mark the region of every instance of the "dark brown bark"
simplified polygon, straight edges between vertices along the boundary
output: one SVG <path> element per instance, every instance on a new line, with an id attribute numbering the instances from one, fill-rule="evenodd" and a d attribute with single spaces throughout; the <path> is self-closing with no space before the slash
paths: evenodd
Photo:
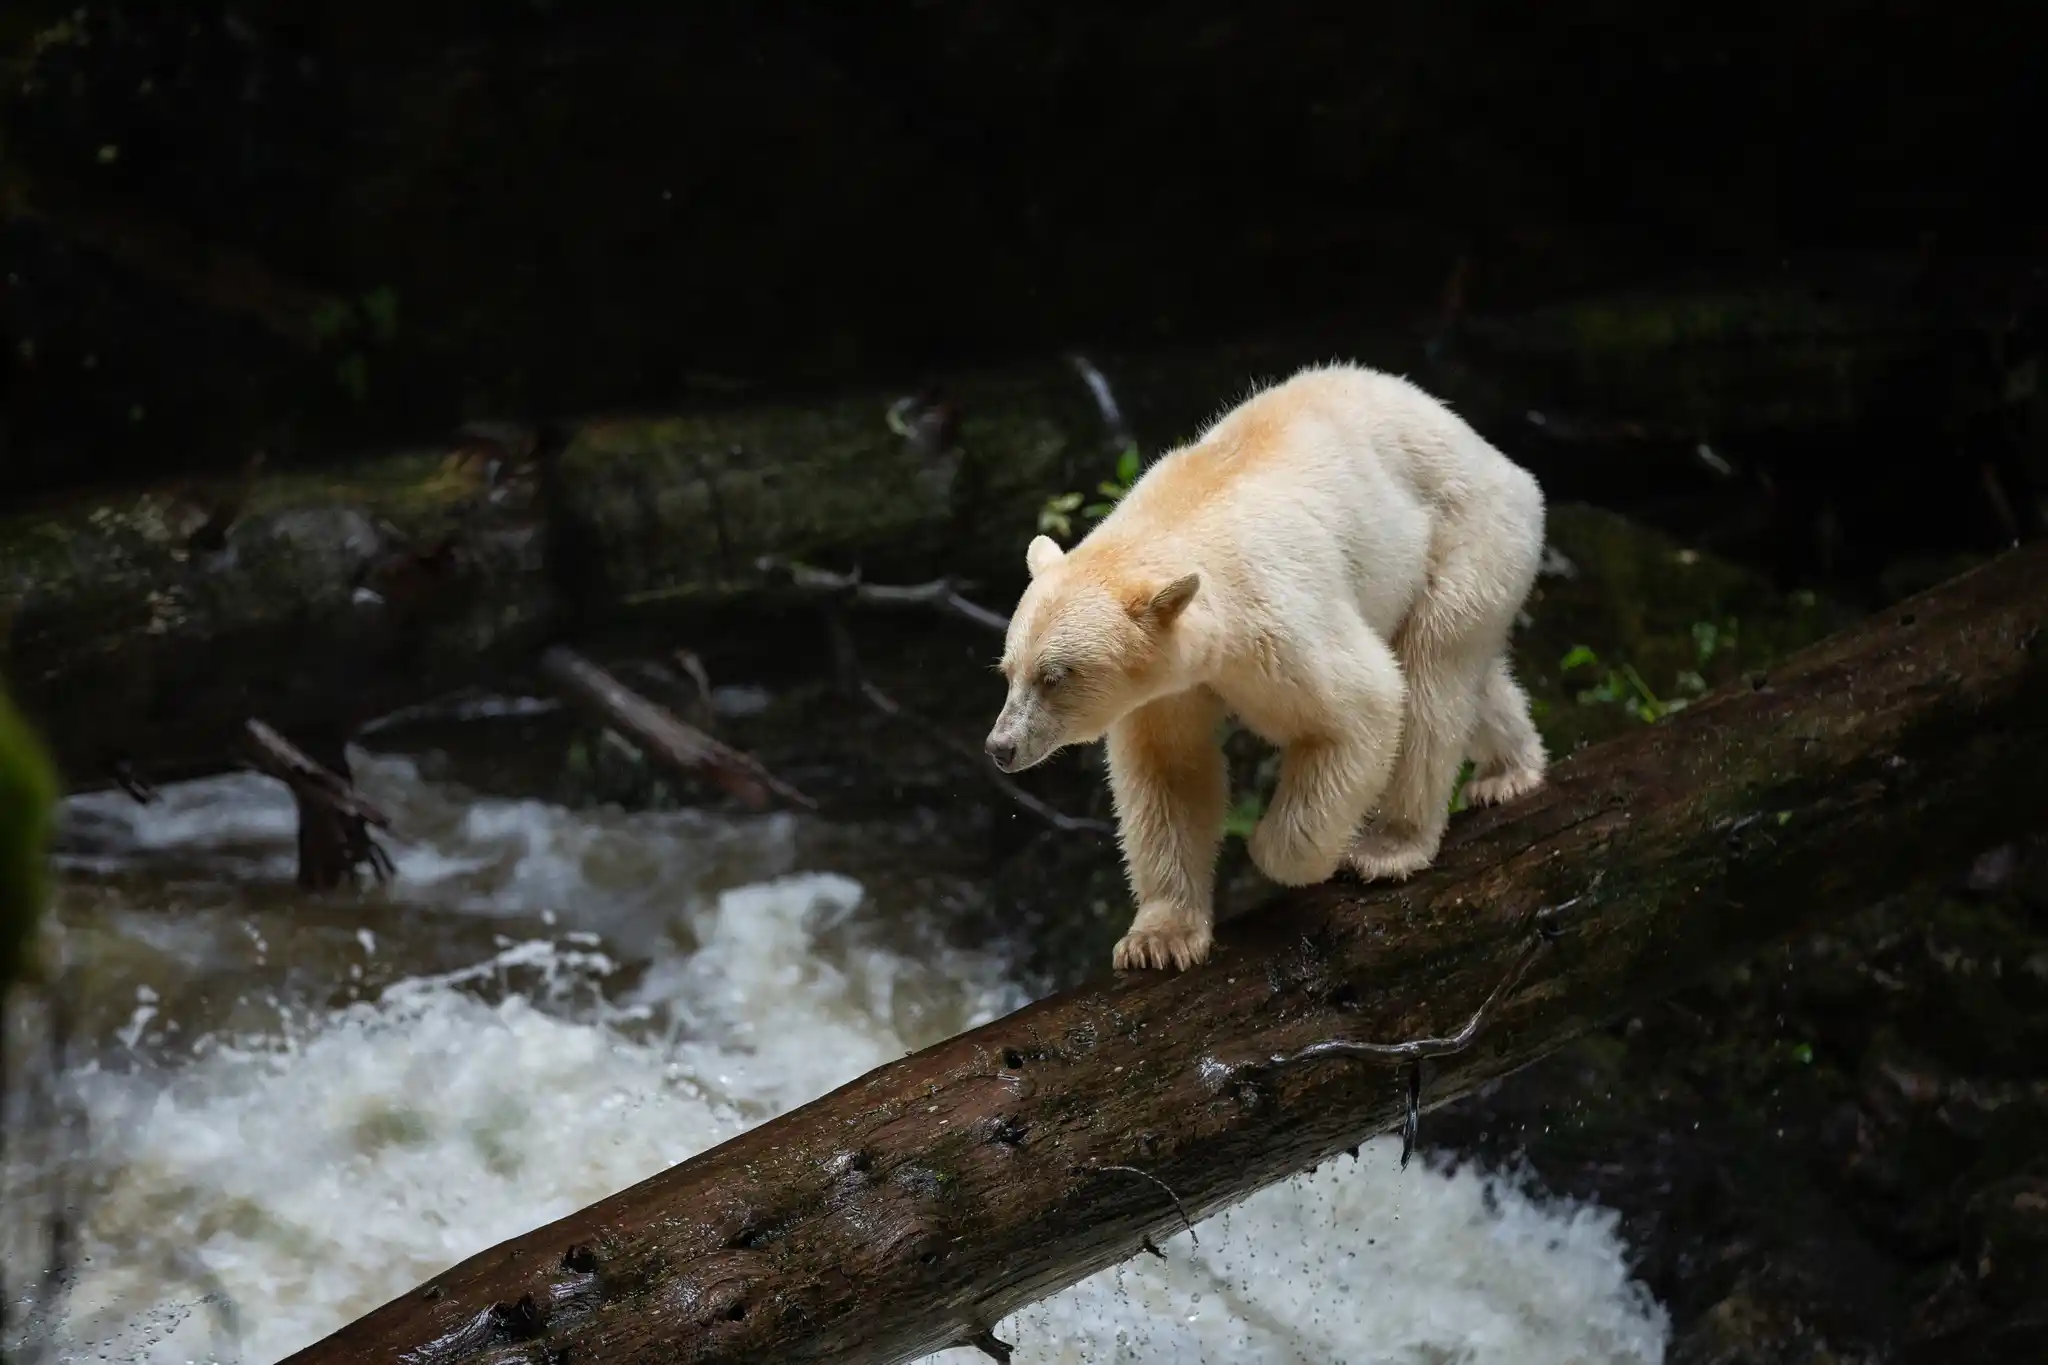
<path id="1" fill-rule="evenodd" d="M 250 719 L 245 728 L 252 767 L 286 784 L 293 796 L 297 820 L 297 885 L 310 890 L 330 890 L 365 867 L 381 881 L 393 871 L 390 858 L 370 835 L 370 827 L 389 828 L 389 818 L 354 788 L 345 755 L 337 752 L 326 766 L 316 761 L 260 720 Z"/>
<path id="2" fill-rule="evenodd" d="M 897 1361 L 976 1340 L 1007 1312 L 1139 1251 L 1154 1238 L 1404 1121 L 1411 1067 L 1424 1066 L 1423 1103 L 1437 1105 L 1541 1057 L 1574 1035 L 1730 956 L 1965 863 L 1971 855 L 2037 821 L 2048 750 L 2048 548 L 2033 547 L 1948 583 L 1669 719 L 1561 762 L 1548 789 L 1510 808 L 1462 818 L 1436 869 L 1403 886 L 1366 890 L 1339 882 L 1283 896 L 1222 931 L 1214 961 L 1185 975 L 1143 971 L 1066 992 L 893 1064 L 576 1214 L 477 1255 L 293 1357 L 289 1365 L 589 1362 Z M 1466 1046 L 1458 1036 L 1492 998 L 1496 1005 Z"/>

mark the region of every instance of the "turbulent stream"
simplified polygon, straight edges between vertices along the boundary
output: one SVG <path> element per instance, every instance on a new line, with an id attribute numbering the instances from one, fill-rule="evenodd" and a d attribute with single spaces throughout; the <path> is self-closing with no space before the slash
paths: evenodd
<path id="1" fill-rule="evenodd" d="M 779 814 L 745 819 L 566 807 L 466 792 L 427 757 L 356 754 L 361 785 L 394 817 L 395 883 L 366 895 L 306 896 L 293 886 L 293 812 L 281 786 L 249 775 L 170 787 L 149 807 L 116 793 L 74 797 L 65 809 L 59 918 L 66 955 L 83 975 L 73 1085 L 87 1121 L 56 1144 L 16 1146 L 7 1188 L 9 1283 L 19 1285 L 53 1180 L 84 1191 L 80 1274 L 43 1359 L 268 1364 L 473 1252 L 626 1186 L 873 1067 L 1025 1003 L 1003 956 L 949 944 L 943 899 L 901 871 L 919 847 L 915 830 L 892 840 Z M 1024 1362 L 1403 1362 L 1409 1365 L 1661 1362 L 1666 1316 L 1633 1279 L 1610 1213 L 1551 1201 L 1502 1174 L 1397 1163 L 1398 1144 L 1385 1138 L 1300 1178 L 1162 1243 L 1167 1260 L 1139 1257 L 1018 1314 L 997 1329 Z"/>

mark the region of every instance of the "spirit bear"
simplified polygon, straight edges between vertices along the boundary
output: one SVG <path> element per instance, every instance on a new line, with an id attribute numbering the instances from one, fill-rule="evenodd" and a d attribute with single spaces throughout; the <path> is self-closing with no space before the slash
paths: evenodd
<path id="1" fill-rule="evenodd" d="M 1504 654 L 1510 629 L 1534 582 L 1544 543 L 1544 498 L 1537 483 L 1446 407 L 1403 379 L 1354 365 L 1306 369 L 1221 416 L 1193 444 L 1163 455 L 1071 553 L 1039 535 L 1025 553 L 1031 578 L 1010 624 L 1001 666 L 1009 691 L 985 747 L 1002 771 L 1025 770 L 1064 746 L 1107 737 L 1110 780 L 1136 916 L 1113 954 L 1117 968 L 1186 968 L 1206 959 L 1212 944 L 1214 868 L 1230 796 L 1220 726 L 1228 714 L 1283 752 L 1275 798 L 1249 838 L 1249 856 L 1270 880 L 1290 887 L 1321 882 L 1346 865 L 1365 878 L 1402 879 L 1429 865 L 1438 850 L 1462 759 L 1475 761 L 1468 801 L 1501 803 L 1541 786 L 1547 758 Z"/>

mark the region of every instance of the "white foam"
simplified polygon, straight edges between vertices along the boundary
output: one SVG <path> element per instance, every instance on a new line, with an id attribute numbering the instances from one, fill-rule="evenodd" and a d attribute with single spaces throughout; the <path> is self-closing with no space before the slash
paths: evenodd
<path id="1" fill-rule="evenodd" d="M 463 870 L 415 881 L 400 894 L 503 911 L 507 905 L 597 904 L 601 920 L 651 914 L 675 930 L 633 991 L 601 995 L 616 943 L 585 934 L 514 944 L 468 969 L 401 981 L 370 1002 L 301 1017 L 278 1034 L 203 1044 L 169 1073 L 94 1071 L 76 1078 L 90 1111 L 96 1192 L 85 1231 L 90 1258 L 68 1305 L 59 1359 L 267 1365 L 474 1252 L 626 1186 L 877 1065 L 1022 1003 L 998 961 L 958 950 L 913 960 L 874 944 L 857 884 L 834 874 L 793 874 L 713 893 L 700 889 L 719 850 L 774 870 L 790 859 L 787 829 L 570 812 L 532 802 L 466 803 L 447 795 L 409 798 L 407 847 Z M 1631 1281 L 1610 1215 L 1552 1204 L 1472 1172 L 1398 1171 L 1393 1144 L 1378 1143 L 1311 1176 L 1268 1190 L 1199 1230 L 1162 1243 L 1168 1262 L 1141 1256 L 1000 1325 L 1022 1362 L 1463 1362 L 1469 1365 L 1654 1365 L 1663 1358 L 1664 1315 Z M 198 800 L 132 815 L 136 843 L 164 847 L 174 820 L 198 843 L 276 835 L 268 813 L 196 815 Z M 227 778 L 210 800 L 270 807 L 269 797 Z M 380 956 L 399 952 L 387 930 L 376 939 Z"/>
<path id="2" fill-rule="evenodd" d="M 1013 1316 L 998 1334 L 1018 1346 L 1014 1365 L 1105 1365 L 1109 1362 L 1212 1362 L 1219 1365 L 1323 1365 L 1327 1362 L 1464 1362 L 1474 1365 L 1647 1365 L 1662 1360 L 1668 1324 L 1662 1311 L 1630 1277 L 1609 1211 L 1542 1202 L 1512 1183 L 1474 1171 L 1399 1170 L 1399 1139 L 1380 1138 L 1306 1176 L 1267 1189 L 1198 1229 L 1199 1248 L 1185 1231 L 1160 1244 L 1166 1261 L 1141 1256 Z M 971 1354 L 950 1351 L 935 1359 L 965 1365 Z"/>

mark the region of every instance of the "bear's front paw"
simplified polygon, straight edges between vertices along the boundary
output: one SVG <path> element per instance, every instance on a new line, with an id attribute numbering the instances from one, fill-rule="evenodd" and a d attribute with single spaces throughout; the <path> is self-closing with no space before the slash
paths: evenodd
<path id="1" fill-rule="evenodd" d="M 1412 829 L 1400 827 L 1370 827 L 1357 838 L 1345 859 L 1345 864 L 1363 880 L 1404 880 L 1429 866 L 1437 851 L 1441 836 L 1431 837 Z"/>
<path id="2" fill-rule="evenodd" d="M 1129 930 L 1115 946 L 1112 965 L 1119 971 L 1151 968 L 1163 970 L 1185 970 L 1206 960 L 1212 950 L 1213 936 L 1210 925 L 1190 915 L 1168 910 L 1140 910 Z"/>
<path id="3" fill-rule="evenodd" d="M 1276 819 L 1269 813 L 1254 828 L 1247 842 L 1248 852 L 1255 866 L 1266 878 L 1281 886 L 1308 886 L 1328 880 L 1338 869 L 1339 859 L 1304 840 L 1285 821 Z"/>

